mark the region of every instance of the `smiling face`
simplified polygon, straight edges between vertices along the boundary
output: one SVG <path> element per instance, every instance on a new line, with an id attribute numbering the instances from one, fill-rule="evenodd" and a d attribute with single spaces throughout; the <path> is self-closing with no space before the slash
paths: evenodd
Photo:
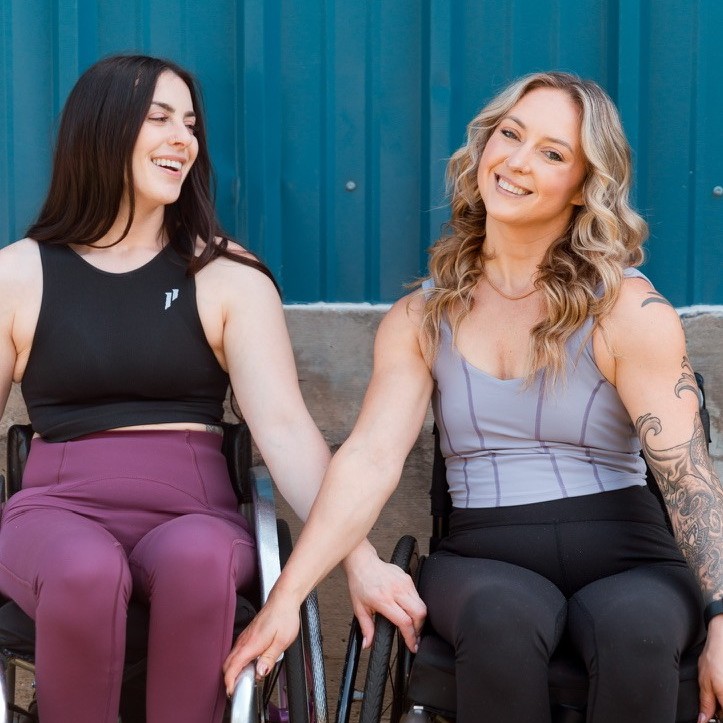
<path id="1" fill-rule="evenodd" d="M 581 124 L 579 108 L 565 91 L 553 88 L 538 87 L 525 94 L 501 120 L 490 136 L 480 158 L 477 175 L 477 182 L 487 215 L 487 225 L 498 224 L 534 231 L 536 237 L 557 238 L 566 230 L 576 206 L 583 204 L 582 187 L 586 173 L 586 164 L 580 141 Z"/>
<path id="2" fill-rule="evenodd" d="M 159 75 L 150 106 L 135 143 L 132 159 L 133 184 L 135 197 L 136 211 L 151 211 L 158 207 L 173 203 L 178 199 L 182 185 L 198 154 L 198 142 L 194 134 L 196 117 L 189 88 L 181 78 L 168 70 Z"/>

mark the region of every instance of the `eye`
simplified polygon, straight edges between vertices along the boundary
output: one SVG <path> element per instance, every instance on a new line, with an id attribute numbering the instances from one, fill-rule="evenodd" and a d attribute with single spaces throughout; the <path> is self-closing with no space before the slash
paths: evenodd
<path id="1" fill-rule="evenodd" d="M 186 127 L 191 134 L 195 136 L 197 128 L 196 124 L 192 123 L 188 123 L 187 122 Z"/>
<path id="2" fill-rule="evenodd" d="M 560 162 L 564 160 L 561 154 L 554 150 L 545 150 L 543 152 L 546 157 L 551 160 L 556 162 Z"/>
<path id="3" fill-rule="evenodd" d="M 500 132 L 504 137 L 516 140 L 519 138 L 518 134 L 513 130 L 509 128 L 503 128 L 499 130 L 501 131 Z"/>
<path id="4" fill-rule="evenodd" d="M 154 122 L 160 123 L 164 123 L 168 120 L 168 116 L 166 115 L 151 115 L 153 116 L 149 116 L 148 120 Z"/>

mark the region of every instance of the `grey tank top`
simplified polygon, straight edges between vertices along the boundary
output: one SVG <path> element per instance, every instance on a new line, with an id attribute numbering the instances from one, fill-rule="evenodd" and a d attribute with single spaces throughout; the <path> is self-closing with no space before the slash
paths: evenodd
<path id="1" fill-rule="evenodd" d="M 522 379 L 500 380 L 472 366 L 454 346 L 450 326 L 443 323 L 438 353 L 432 371 L 435 383 L 432 401 L 435 420 L 439 428 L 441 449 L 446 462 L 447 478 L 453 505 L 457 508 L 497 507 L 534 503 L 613 490 L 645 484 L 645 465 L 639 454 L 640 445 L 631 420 L 615 389 L 603 376 L 594 361 L 590 332 L 592 325 L 591 318 L 568 340 L 566 382 L 543 392 L 544 372 L 538 374 L 533 384 L 525 389 Z M 635 269 L 626 269 L 625 277 L 646 277 Z M 429 279 L 422 288 L 431 288 Z"/>

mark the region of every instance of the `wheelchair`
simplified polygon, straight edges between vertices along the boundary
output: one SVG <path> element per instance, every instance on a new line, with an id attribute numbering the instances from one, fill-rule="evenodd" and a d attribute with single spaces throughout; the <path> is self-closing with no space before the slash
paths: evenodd
<path id="1" fill-rule="evenodd" d="M 363 689 L 356 689 L 361 650 L 361 632 L 356 618 L 352 620 L 335 719 L 337 723 L 348 723 L 355 703 L 360 702 L 359 723 L 378 723 L 383 719 L 395 723 L 446 723 L 456 718 L 455 654 L 452 646 L 429 629 L 425 627 L 416 656 L 410 653 L 396 627 L 381 615 L 376 615 L 375 634 L 369 654 Z M 552 723 L 585 723 L 588 689 L 588 675 L 583 662 L 564 635 L 550 662 L 548 675 Z M 447 487 L 445 462 L 440 449 L 438 428 L 434 427 L 435 448 L 430 493 L 433 522 L 429 548 L 432 554 L 449 532 L 449 516 L 452 506 Z M 676 723 L 696 723 L 698 714 L 697 659 L 703 647 L 699 646 L 684 653 L 679 665 L 680 679 Z M 417 541 L 408 535 L 399 539 L 390 561 L 403 569 L 418 581 L 424 565 L 424 557 L 420 556 Z M 710 444 L 710 419 L 705 403 L 703 378 L 696 373 L 699 390 L 700 412 L 707 443 Z M 660 492 L 649 468 L 646 483 L 663 507 L 670 528 L 670 523 Z"/>
<path id="2" fill-rule="evenodd" d="M 328 720 L 320 622 L 317 595 L 313 592 L 302 605 L 300 634 L 265 681 L 256 684 L 253 664 L 242 671 L 224 718 L 228 723 L 324 723 Z M 264 602 L 291 552 L 292 543 L 288 524 L 276 518 L 272 482 L 267 469 L 261 466 L 252 467 L 251 435 L 245 423 L 224 424 L 222 447 L 241 512 L 250 521 L 256 539 L 259 576 L 257 593 L 250 600 L 238 594 L 234 626 L 234 637 L 240 633 Z M 39 722 L 34 697 L 23 706 L 19 705 L 16 693 L 17 671 L 35 672 L 33 660 L 35 636 L 34 622 L 12 601 L 0 597 L 0 723 L 35 723 Z M 148 624 L 148 607 L 132 599 L 128 611 L 125 664 L 122 684 L 119 723 L 145 723 L 145 683 Z M 23 471 L 33 435 L 31 425 L 13 425 L 8 431 L 7 472 L 2 493 L 3 502 L 20 489 Z"/>

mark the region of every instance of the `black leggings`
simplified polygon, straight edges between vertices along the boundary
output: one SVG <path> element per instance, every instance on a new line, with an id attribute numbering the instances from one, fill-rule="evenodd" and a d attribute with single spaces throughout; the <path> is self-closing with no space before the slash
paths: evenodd
<path id="1" fill-rule="evenodd" d="M 548 661 L 565 630 L 585 661 L 590 677 L 587 723 L 674 723 L 678 686 L 678 664 L 682 651 L 703 641 L 702 602 L 698 586 L 668 530 L 658 502 L 646 488 L 636 487 L 617 491 L 515 507 L 453 511 L 450 522 L 451 534 L 425 564 L 419 590 L 428 607 L 429 621 L 437 633 L 456 648 L 457 723 L 549 722 Z"/>

